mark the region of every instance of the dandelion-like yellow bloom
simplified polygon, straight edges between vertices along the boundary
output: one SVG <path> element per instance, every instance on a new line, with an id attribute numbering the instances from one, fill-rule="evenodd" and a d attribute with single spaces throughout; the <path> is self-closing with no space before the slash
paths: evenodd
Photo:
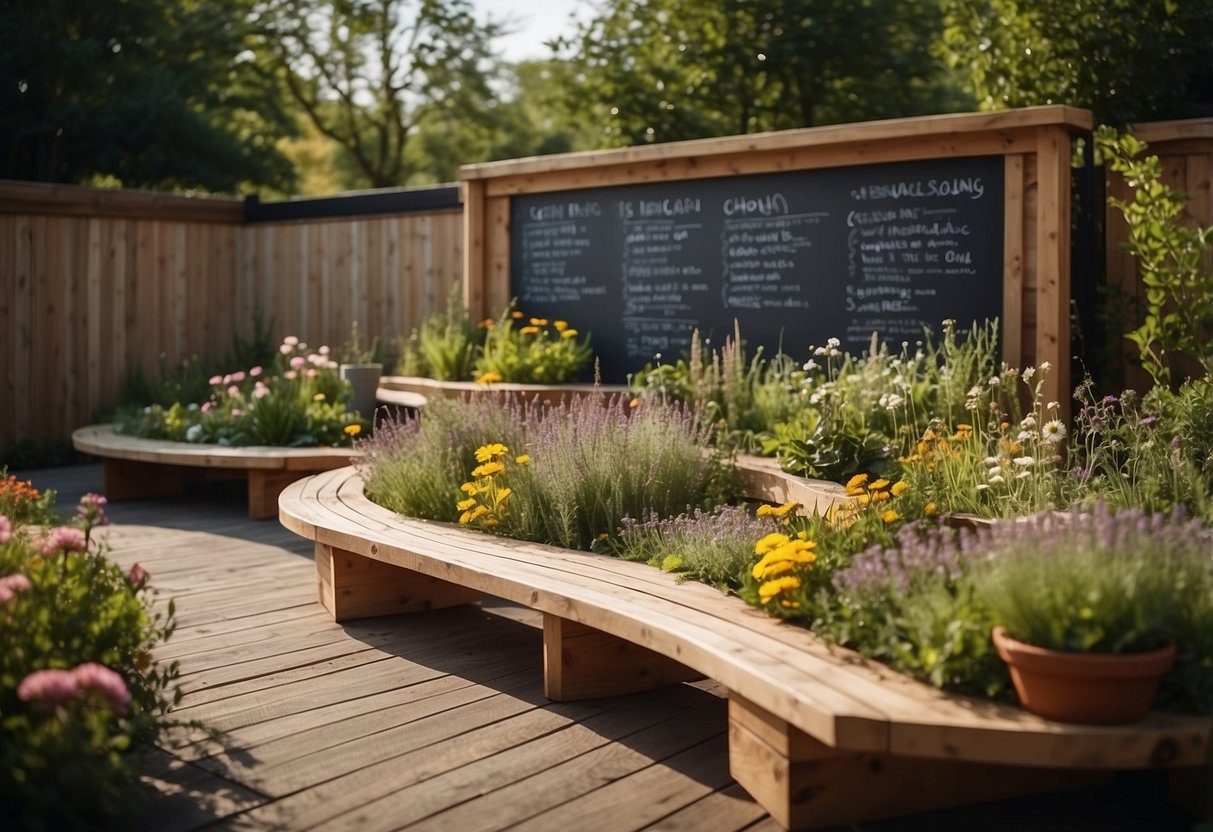
<path id="1" fill-rule="evenodd" d="M 564 332 L 569 326 L 567 322 L 563 320 L 557 320 L 553 322 L 554 328 L 559 332 Z"/>
<path id="2" fill-rule="evenodd" d="M 578 330 L 574 329 L 566 329 L 561 333 L 561 337 L 570 339 L 578 337 Z"/>
<path id="3" fill-rule="evenodd" d="M 869 475 L 866 473 L 858 473 L 851 477 L 846 484 L 847 490 L 865 487 L 869 479 Z"/>
<path id="4" fill-rule="evenodd" d="M 870 504 L 872 498 L 869 494 L 862 493 L 855 496 L 855 504 L 861 507 L 865 507 Z"/>
<path id="5" fill-rule="evenodd" d="M 501 374 L 495 371 L 488 371 L 483 373 L 476 378 L 476 383 L 481 384 L 488 384 L 500 382 L 504 379 Z"/>
<path id="6" fill-rule="evenodd" d="M 757 580 L 763 581 L 792 570 L 795 565 L 793 561 L 785 560 L 781 560 L 761 565 L 756 565 L 752 571 L 753 577 Z"/>
<path id="7" fill-rule="evenodd" d="M 532 335 L 536 334 L 540 331 L 538 326 L 532 325 L 522 327 L 519 331 L 521 334 L 528 335 Z"/>
<path id="8" fill-rule="evenodd" d="M 520 319 L 524 317 L 524 313 L 518 310 L 515 310 L 510 313 L 510 317 L 515 320 Z"/>
<path id="9" fill-rule="evenodd" d="M 928 502 L 923 508 L 923 517 L 932 517 L 936 515 L 937 511 L 936 503 L 932 502 Z"/>
<path id="10" fill-rule="evenodd" d="M 352 437 L 359 435 L 362 429 L 360 424 L 350 424 L 343 427 L 343 432 Z"/>
<path id="11" fill-rule="evenodd" d="M 895 497 L 899 497 L 907 491 L 909 487 L 908 483 L 903 480 L 894 483 L 890 490 L 894 498 Z"/>
<path id="12" fill-rule="evenodd" d="M 800 507 L 800 503 L 790 502 L 775 506 L 765 504 L 759 507 L 756 512 L 757 516 L 762 517 L 766 517 L 785 518 L 789 513 L 793 513 L 796 509 Z"/>
<path id="13" fill-rule="evenodd" d="M 460 525 L 466 525 L 479 519 L 488 513 L 488 509 L 482 505 L 478 505 L 468 511 L 464 511 L 459 520 Z"/>
<path id="14" fill-rule="evenodd" d="M 481 490 L 479 485 L 474 482 L 466 482 L 460 485 L 460 490 L 468 494 L 473 495 L 480 493 Z"/>
<path id="15" fill-rule="evenodd" d="M 489 461 L 473 469 L 472 476 L 480 478 L 490 478 L 505 472 L 505 468 L 504 464 L 498 461 Z"/>
<path id="16" fill-rule="evenodd" d="M 493 496 L 495 505 L 500 506 L 512 493 L 512 489 L 508 487 L 504 487 L 494 492 Z"/>
<path id="17" fill-rule="evenodd" d="M 893 509 L 887 509 L 882 513 L 881 517 L 884 523 L 891 524 L 900 519 L 900 515 Z"/>
<path id="18" fill-rule="evenodd" d="M 478 327 L 482 329 L 492 329 L 495 325 L 495 321 L 491 318 L 486 318 L 478 323 Z"/>
<path id="19" fill-rule="evenodd" d="M 506 455 L 509 451 L 508 447 L 500 443 L 490 443 L 482 446 L 475 451 L 475 457 L 477 461 L 482 463 L 491 461 L 492 459 Z"/>
<path id="20" fill-rule="evenodd" d="M 533 326 L 538 327 L 546 326 L 548 324 L 548 320 L 545 318 L 537 318 L 533 317 L 529 319 L 529 323 Z"/>
<path id="21" fill-rule="evenodd" d="M 765 536 L 758 541 L 755 546 L 755 554 L 763 556 L 774 549 L 790 542 L 790 538 L 786 535 L 781 533 L 772 533 Z"/>
<path id="22" fill-rule="evenodd" d="M 800 580 L 794 576 L 785 576 L 763 583 L 759 588 L 759 595 L 762 602 L 766 603 L 785 591 L 797 589 L 801 586 Z"/>
<path id="23" fill-rule="evenodd" d="M 869 491 L 882 491 L 888 488 L 890 484 L 887 479 L 882 478 L 876 480 L 868 485 L 867 487 Z"/>
<path id="24" fill-rule="evenodd" d="M 315 402 L 320 402 L 325 401 L 326 397 L 324 393 L 317 393 L 311 398 Z"/>
<path id="25" fill-rule="evenodd" d="M 809 565 L 815 562 L 816 556 L 813 550 L 816 544 L 811 541 L 792 540 L 780 545 L 764 554 L 760 561 L 753 566 L 751 572 L 754 578 L 761 580 L 766 576 L 787 570 L 774 568 L 778 564 L 788 563 L 788 568 L 795 564 Z"/>
<path id="26" fill-rule="evenodd" d="M 892 498 L 890 492 L 883 490 L 881 491 L 876 491 L 871 493 L 871 499 L 872 503 L 878 503 L 888 501 Z"/>
<path id="27" fill-rule="evenodd" d="M 530 454 L 523 454 L 515 457 L 515 463 L 520 465 L 524 465 L 530 462 Z"/>
<path id="28" fill-rule="evenodd" d="M 477 499 L 470 497 L 460 501 L 456 504 L 456 508 L 461 511 L 467 511 L 477 504 Z"/>

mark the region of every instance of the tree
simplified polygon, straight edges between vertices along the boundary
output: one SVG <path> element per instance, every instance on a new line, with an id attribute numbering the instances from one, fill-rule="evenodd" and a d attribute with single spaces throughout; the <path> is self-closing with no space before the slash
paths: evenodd
<path id="1" fill-rule="evenodd" d="M 606 0 L 599 14 L 560 47 L 579 69 L 570 95 L 603 125 L 603 144 L 622 145 L 918 114 L 956 108 L 961 103 L 942 66 L 930 55 L 931 38 L 938 28 L 938 8 L 931 0 L 863 0 L 845 4 L 830 0 L 707 0 L 689 4 L 676 0 Z"/>
<path id="2" fill-rule="evenodd" d="M 341 156 L 356 169 L 366 187 L 404 185 L 416 171 L 406 151 L 420 120 L 446 114 L 476 122 L 484 119 L 484 110 L 493 97 L 488 83 L 491 75 L 491 40 L 498 32 L 497 23 L 478 23 L 467 0 L 268 0 L 259 8 L 266 35 L 264 46 L 280 65 L 287 91 L 317 129 L 339 147 Z"/>
<path id="3" fill-rule="evenodd" d="M 0 30 L 5 36 L 0 54 L 0 177 L 59 182 L 86 182 L 99 177 L 125 186 L 232 191 L 243 181 L 288 183 L 293 173 L 275 147 L 276 136 L 289 129 L 273 86 L 249 54 L 248 0 L 209 0 L 203 4 L 158 0 L 10 0 L 0 6 Z"/>
<path id="4" fill-rule="evenodd" d="M 1054 103 L 1091 109 L 1099 121 L 1116 124 L 1148 119 L 1188 117 L 1213 111 L 1213 4 L 1207 0 L 944 0 L 946 24 L 942 40 L 942 52 L 950 64 L 966 74 L 983 110 Z"/>

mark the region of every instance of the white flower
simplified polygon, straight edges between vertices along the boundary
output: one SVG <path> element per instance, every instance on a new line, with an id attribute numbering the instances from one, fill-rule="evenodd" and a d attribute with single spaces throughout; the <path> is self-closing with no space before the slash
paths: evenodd
<path id="1" fill-rule="evenodd" d="M 185 434 L 186 441 L 192 443 L 197 443 L 202 441 L 203 435 L 203 427 L 199 424 L 194 424 L 188 428 Z"/>
<path id="2" fill-rule="evenodd" d="M 999 377 L 995 376 L 990 378 L 988 384 L 992 387 L 997 387 L 1001 381 Z"/>
<path id="3" fill-rule="evenodd" d="M 294 335 L 284 337 L 283 341 L 283 345 L 294 346 L 299 344 L 299 339 Z"/>
<path id="4" fill-rule="evenodd" d="M 1035 438 L 1035 434 L 1030 431 L 1026 430 L 1021 430 L 1017 435 L 1017 441 L 1021 442 L 1030 440 Z"/>
<path id="5" fill-rule="evenodd" d="M 987 490 L 991 487 L 987 484 L 982 483 L 977 485 L 976 488 L 977 491 L 982 491 Z"/>
<path id="6" fill-rule="evenodd" d="M 827 347 L 836 348 L 840 347 L 841 343 L 839 339 L 831 337 L 827 339 Z"/>
<path id="7" fill-rule="evenodd" d="M 995 467 L 999 465 L 998 459 L 992 456 L 988 456 L 983 460 L 983 464 L 991 468 Z"/>
<path id="8" fill-rule="evenodd" d="M 980 395 L 983 391 L 980 386 L 975 385 L 968 390 L 966 394 L 967 397 L 975 397 Z"/>
<path id="9" fill-rule="evenodd" d="M 1026 429 L 1031 429 L 1037 426 L 1036 419 L 1030 414 L 1021 419 L 1020 427 Z"/>
<path id="10" fill-rule="evenodd" d="M 1023 381 L 1026 383 L 1030 381 L 1034 375 L 1036 371 L 1034 367 L 1029 366 L 1023 369 L 1021 376 Z"/>
<path id="11" fill-rule="evenodd" d="M 819 368 L 819 365 L 814 361 L 810 359 L 803 364 L 803 370 L 806 372 L 810 372 Z"/>
<path id="12" fill-rule="evenodd" d="M 894 393 L 888 393 L 881 396 L 879 402 L 880 406 L 889 410 L 893 410 L 905 403 L 903 397 Z"/>
<path id="13" fill-rule="evenodd" d="M 1031 476 L 1031 472 L 1025 470 L 1016 475 L 1016 479 L 1023 479 L 1027 478 Z"/>
<path id="14" fill-rule="evenodd" d="M 1041 430 L 1041 436 L 1045 441 L 1056 444 L 1065 438 L 1067 431 L 1066 426 L 1059 420 L 1054 419 L 1046 423 Z"/>
<path id="15" fill-rule="evenodd" d="M 990 467 L 987 473 L 988 473 L 990 480 L 994 482 L 994 477 L 999 476 L 1002 472 L 1002 468 L 996 464 L 996 465 Z"/>
<path id="16" fill-rule="evenodd" d="M 1040 363 L 1039 368 L 1041 372 L 1047 372 L 1051 370 L 1051 365 L 1049 361 L 1045 361 Z"/>
<path id="17" fill-rule="evenodd" d="M 1035 459 L 1029 455 L 1015 458 L 1012 460 L 1015 465 L 1021 467 L 1027 467 L 1032 465 L 1035 463 Z"/>
<path id="18" fill-rule="evenodd" d="M 990 483 L 1000 484 L 1005 482 L 1004 478 L 1000 475 L 994 475 L 989 478 Z"/>
<path id="19" fill-rule="evenodd" d="M 1055 401 L 1052 401 L 1047 404 L 1047 409 L 1051 411 L 1055 411 L 1060 407 L 1059 402 Z"/>

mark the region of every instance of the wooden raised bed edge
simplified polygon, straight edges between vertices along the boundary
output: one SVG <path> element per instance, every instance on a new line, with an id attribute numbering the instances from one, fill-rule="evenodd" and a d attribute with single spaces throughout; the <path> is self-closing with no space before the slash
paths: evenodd
<path id="1" fill-rule="evenodd" d="M 80 452 L 102 457 L 104 490 L 108 499 L 117 501 L 186 494 L 190 487 L 213 481 L 246 479 L 248 489 L 247 505 L 250 519 L 267 519 L 277 516 L 278 496 L 287 485 L 305 476 L 346 466 L 358 453 L 350 448 L 288 448 L 261 446 L 229 447 L 133 437 L 115 432 L 112 424 L 98 424 L 77 429 L 72 435 L 73 446 Z"/>
<path id="2" fill-rule="evenodd" d="M 1203 764 L 1209 747 L 1210 721 L 1157 712 L 1135 726 L 1099 727 L 1054 724 L 1007 705 L 945 694 L 845 651 L 826 647 L 804 628 L 790 627 L 701 584 L 686 583 L 652 568 L 607 557 L 481 535 L 446 524 L 403 518 L 365 499 L 360 477 L 352 469 L 321 474 L 290 486 L 280 498 L 280 517 L 285 527 L 315 542 L 319 597 L 337 620 L 437 608 L 475 601 L 484 591 L 543 611 L 545 692 L 554 701 L 631 692 L 707 674 L 729 689 L 729 745 L 732 776 L 777 820 L 788 828 L 809 828 L 878 819 L 956 805 L 1106 782 L 1115 769 L 1174 767 L 1171 781 L 1176 801 L 1197 807 L 1205 797 Z"/>
<path id="3" fill-rule="evenodd" d="M 511 383 L 503 382 L 484 384 L 466 381 L 441 381 L 425 377 L 405 376 L 386 376 L 380 379 L 380 391 L 399 391 L 422 396 L 426 399 L 437 397 L 461 397 L 466 399 L 481 395 L 504 394 L 516 395 L 527 401 L 537 398 L 542 402 L 552 404 L 562 404 L 576 397 L 589 394 L 596 394 L 608 397 L 629 392 L 626 385 L 561 384 L 557 385 Z M 380 400 L 387 400 L 380 392 Z"/>

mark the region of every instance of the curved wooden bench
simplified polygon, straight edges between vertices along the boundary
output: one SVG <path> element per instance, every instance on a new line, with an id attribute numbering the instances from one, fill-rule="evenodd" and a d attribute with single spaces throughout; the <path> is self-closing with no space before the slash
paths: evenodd
<path id="1" fill-rule="evenodd" d="M 358 473 L 349 468 L 316 475 L 289 486 L 279 498 L 280 520 L 289 529 L 315 542 L 319 598 L 337 620 L 434 608 L 473 601 L 483 592 L 543 611 L 545 690 L 550 699 L 562 700 L 634 691 L 704 675 L 730 690 L 729 759 L 733 775 L 779 822 L 790 827 L 827 826 L 1088 783 L 1099 771 L 1203 764 L 1209 740 L 1210 721 L 1158 713 L 1128 728 L 1076 726 L 1045 721 L 1011 706 L 945 694 L 842 649 L 828 648 L 805 629 L 783 624 L 731 597 L 637 563 L 466 531 L 454 525 L 404 518 L 367 500 Z"/>
<path id="2" fill-rule="evenodd" d="M 574 383 L 549 385 L 500 382 L 489 384 L 460 381 L 441 381 L 425 377 L 405 376 L 384 376 L 380 381 L 378 397 L 382 400 L 384 391 L 407 392 L 427 398 L 460 397 L 466 399 L 480 395 L 505 393 L 520 396 L 529 401 L 536 398 L 545 403 L 560 404 L 581 396 L 595 394 L 607 397 L 627 393 L 627 385 L 599 385 Z"/>
<path id="3" fill-rule="evenodd" d="M 116 433 L 110 423 L 82 427 L 73 432 L 72 441 L 76 450 L 103 458 L 105 491 L 107 498 L 115 501 L 184 494 L 191 485 L 207 481 L 245 478 L 248 485 L 248 511 L 251 518 L 264 519 L 276 516 L 278 496 L 284 487 L 303 476 L 347 466 L 358 453 L 350 448 L 290 448 L 259 446 L 231 447 L 140 438 Z"/>

